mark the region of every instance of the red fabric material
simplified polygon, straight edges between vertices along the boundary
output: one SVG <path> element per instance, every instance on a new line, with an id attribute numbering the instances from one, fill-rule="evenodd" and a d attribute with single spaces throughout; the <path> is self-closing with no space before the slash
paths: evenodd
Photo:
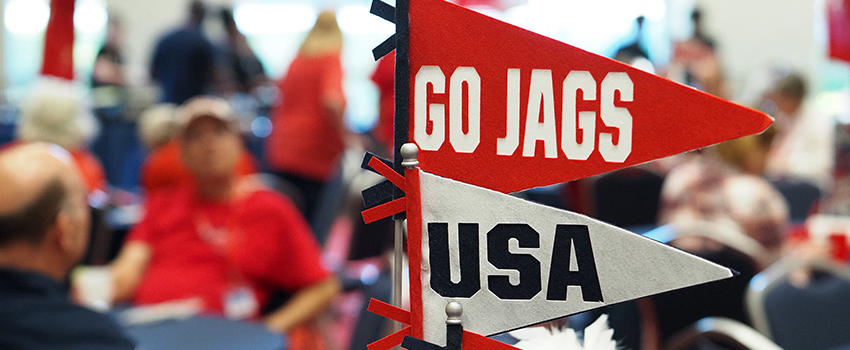
<path id="1" fill-rule="evenodd" d="M 100 161 L 85 148 L 81 148 L 70 152 L 72 160 L 77 168 L 84 183 L 89 193 L 98 190 L 107 192 L 108 188 L 108 184 L 106 179 L 105 172 Z M 0 146 L 0 152 L 24 143 L 23 141 L 15 140 Z"/>
<path id="2" fill-rule="evenodd" d="M 482 335 L 466 331 L 463 332 L 462 348 L 469 350 L 481 350 L 485 349 L 492 350 L 517 350 L 518 348 L 486 337 Z"/>
<path id="3" fill-rule="evenodd" d="M 376 157 L 372 157 L 369 162 L 368 165 L 395 185 L 400 188 L 404 188 L 405 186 L 404 177 L 400 175 L 391 168 Z"/>
<path id="4" fill-rule="evenodd" d="M 285 77 L 279 81 L 278 86 L 283 102 L 271 112 L 273 128 L 268 138 L 266 148 L 268 163 L 272 168 L 322 182 L 326 181 L 332 174 L 335 169 L 337 157 L 344 151 L 344 141 L 339 129 L 339 122 L 327 111 L 326 102 L 345 103 L 342 87 L 342 67 L 339 53 L 315 57 L 297 56 L 291 64 Z"/>
<path id="5" fill-rule="evenodd" d="M 458 5 L 466 7 L 476 6 L 481 7 L 489 7 L 501 9 L 503 7 L 499 1 L 495 0 L 454 0 Z"/>
<path id="6" fill-rule="evenodd" d="M 106 192 L 108 188 L 105 172 L 99 160 L 92 155 L 87 149 L 79 149 L 70 152 L 74 162 L 77 167 L 80 174 L 90 193 L 98 190 Z"/>
<path id="7" fill-rule="evenodd" d="M 192 174 L 182 161 L 180 146 L 174 139 L 168 143 L 152 151 L 145 160 L 141 168 L 140 180 L 142 188 L 148 193 L 152 193 L 167 188 L 175 187 L 181 185 L 190 185 L 194 183 L 194 179 Z M 253 174 L 257 172 L 257 160 L 247 151 L 243 150 L 243 153 L 237 164 L 236 173 L 237 177 L 249 175 Z"/>
<path id="8" fill-rule="evenodd" d="M 421 169 L 437 175 L 507 193 L 529 188 L 568 181 L 618 169 L 762 131 L 773 121 L 766 114 L 740 106 L 609 59 L 525 30 L 441 0 L 410 1 L 410 33 L 409 38 L 410 72 L 409 80 L 410 142 L 415 142 L 415 79 L 422 66 L 439 66 L 446 80 L 446 93 L 434 94 L 428 86 L 427 103 L 440 103 L 446 106 L 446 139 L 436 151 L 420 150 L 418 157 Z M 596 83 L 597 97 L 586 102 L 578 93 L 576 110 L 596 112 L 595 140 L 597 144 L 602 133 L 610 134 L 614 143 L 620 141 L 619 128 L 608 127 L 600 115 L 601 85 L 609 72 L 625 72 L 634 86 L 633 102 L 622 102 L 620 93 L 614 92 L 614 106 L 628 109 L 632 122 L 632 149 L 623 163 L 605 162 L 597 145 L 587 160 L 568 160 L 561 148 L 562 85 L 569 71 L 589 71 Z M 457 153 L 450 142 L 449 109 L 450 82 L 452 73 L 460 66 L 474 68 L 480 77 L 481 95 L 480 142 L 472 153 Z M 544 158 L 542 142 L 537 142 L 535 157 L 523 157 L 523 138 L 528 107 L 531 75 L 534 69 L 551 70 L 557 158 Z M 519 100 L 519 126 L 520 144 L 511 156 L 496 155 L 497 139 L 506 136 L 507 73 L 510 68 L 520 69 Z"/>
<path id="9" fill-rule="evenodd" d="M 149 197 L 144 218 L 130 233 L 127 240 L 143 242 L 150 245 L 153 255 L 133 299 L 136 304 L 147 304 L 201 297 L 206 311 L 215 314 L 223 313 L 222 297 L 235 286 L 246 285 L 253 289 L 260 305 L 265 305 L 271 292 L 278 289 L 292 292 L 325 279 L 331 274 L 321 266 L 320 249 L 307 224 L 293 205 L 285 198 L 270 191 L 260 190 L 232 203 L 212 202 L 201 200 L 191 187 L 183 186 L 178 188 L 156 192 Z M 207 239 L 202 238 L 199 227 L 204 227 L 204 223 L 223 230 L 224 236 L 212 237 L 205 229 Z M 232 273 L 238 269 L 238 276 Z"/>
<path id="10" fill-rule="evenodd" d="M 308 322 L 308 323 L 296 326 L 287 332 L 287 350 L 325 350 L 329 348 L 325 343 L 322 330 L 320 328 L 315 322 Z"/>
<path id="11" fill-rule="evenodd" d="M 400 198 L 362 211 L 362 216 L 365 223 L 368 224 L 376 221 L 405 211 L 406 207 L 406 198 Z"/>
<path id="12" fill-rule="evenodd" d="M 367 350 L 388 350 L 392 348 L 401 344 L 405 336 L 410 335 L 411 331 L 411 327 L 409 326 L 391 334 L 372 343 L 367 345 Z"/>
<path id="13" fill-rule="evenodd" d="M 374 128 L 373 135 L 387 150 L 392 150 L 394 143 L 394 88 L 395 61 L 396 53 L 392 51 L 378 61 L 376 69 L 370 79 L 378 86 L 380 96 L 379 105 L 379 118 Z"/>
<path id="14" fill-rule="evenodd" d="M 850 62 L 850 2 L 841 0 L 832 0 L 827 3 L 827 15 L 829 43 L 829 57 L 845 61 Z"/>
<path id="15" fill-rule="evenodd" d="M 421 274 L 422 258 L 421 244 L 422 240 L 421 234 L 422 230 L 422 218 L 421 197 L 419 183 L 419 169 L 409 169 L 405 171 L 406 185 L 404 189 L 407 206 L 407 226 L 408 238 L 407 242 L 409 277 L 410 321 L 412 336 L 422 339 L 423 335 L 423 321 L 422 316 L 423 310 Z"/>
<path id="16" fill-rule="evenodd" d="M 829 238 L 831 250 L 831 257 L 835 260 L 843 263 L 847 263 L 850 259 L 850 246 L 848 246 L 848 242 L 847 235 L 842 233 L 836 233 L 829 235 Z"/>
<path id="17" fill-rule="evenodd" d="M 74 76 L 73 55 L 74 33 L 74 10 L 75 0 L 50 0 L 50 15 L 45 34 L 45 39 L 42 68 L 41 73 L 46 76 L 52 76 L 62 78 L 69 80 L 73 80 Z"/>
<path id="18" fill-rule="evenodd" d="M 404 324 L 410 324 L 410 312 L 406 310 L 397 307 L 386 303 L 382 301 L 372 298 L 369 303 L 368 307 L 368 311 L 382 316 Z"/>

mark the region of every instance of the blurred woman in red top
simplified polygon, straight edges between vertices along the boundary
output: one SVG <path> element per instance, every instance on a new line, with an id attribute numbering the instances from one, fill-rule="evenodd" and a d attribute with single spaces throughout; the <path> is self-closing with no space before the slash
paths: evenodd
<path id="1" fill-rule="evenodd" d="M 271 113 L 273 125 L 273 130 L 267 140 L 266 151 L 268 164 L 278 175 L 298 187 L 306 203 L 305 217 L 310 219 L 322 186 L 334 172 L 338 158 L 344 150 L 348 132 L 343 120 L 345 104 L 342 82 L 341 51 L 342 47 L 342 35 L 333 12 L 324 10 L 318 17 L 316 23 L 307 36 L 286 74 L 278 83 L 282 102 Z"/>

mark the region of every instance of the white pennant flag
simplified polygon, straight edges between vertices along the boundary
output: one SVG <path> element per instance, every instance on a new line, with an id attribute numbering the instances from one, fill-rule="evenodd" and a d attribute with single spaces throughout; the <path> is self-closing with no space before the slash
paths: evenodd
<path id="1" fill-rule="evenodd" d="M 421 287 L 423 340 L 445 346 L 445 305 L 452 300 L 463 305 L 463 330 L 484 335 L 492 335 L 599 307 L 734 276 L 729 269 L 644 237 L 582 215 L 541 205 L 489 190 L 419 171 L 421 202 Z"/>

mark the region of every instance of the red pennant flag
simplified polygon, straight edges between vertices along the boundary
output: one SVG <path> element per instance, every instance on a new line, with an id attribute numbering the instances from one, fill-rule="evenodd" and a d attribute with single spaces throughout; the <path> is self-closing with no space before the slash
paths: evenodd
<path id="1" fill-rule="evenodd" d="M 442 0 L 418 0 L 410 2 L 409 56 L 410 60 L 409 139 L 419 144 L 421 169 L 441 176 L 503 192 L 510 192 L 583 178 L 763 131 L 773 121 L 769 116 L 631 67 L 494 19 Z"/>

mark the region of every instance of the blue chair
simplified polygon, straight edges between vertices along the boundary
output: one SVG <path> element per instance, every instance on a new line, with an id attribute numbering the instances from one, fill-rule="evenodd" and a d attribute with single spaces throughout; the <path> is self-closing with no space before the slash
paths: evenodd
<path id="1" fill-rule="evenodd" d="M 282 350 L 286 349 L 287 340 L 285 335 L 275 334 L 266 330 L 259 325 L 205 316 L 195 316 L 186 318 L 171 319 L 145 324 L 125 325 L 124 330 L 138 345 L 140 349 L 153 350 L 168 350 L 173 349 L 196 350 L 219 350 L 242 349 L 271 350 Z"/>
<path id="2" fill-rule="evenodd" d="M 633 167 L 608 173 L 598 178 L 593 185 L 593 195 L 595 199 L 595 218 L 619 227 L 648 226 L 656 225 L 660 202 L 660 198 L 664 177 L 653 172 L 637 167 Z"/>
<path id="3" fill-rule="evenodd" d="M 789 208 L 789 219 L 793 222 L 803 222 L 807 217 L 812 207 L 821 197 L 821 191 L 815 186 L 806 182 L 785 180 L 771 182 L 775 189 L 785 198 Z"/>
<path id="4" fill-rule="evenodd" d="M 850 268 L 823 261 L 802 261 L 785 258 L 753 278 L 750 283 L 746 301 L 754 327 L 786 350 L 819 350 L 838 349 L 850 347 Z M 808 283 L 800 288 L 789 281 L 789 274 L 799 269 L 806 269 L 811 274 Z"/>
<path id="5" fill-rule="evenodd" d="M 646 325 L 645 330 L 658 330 L 656 336 L 662 345 L 671 340 L 674 335 L 706 317 L 721 317 L 748 324 L 749 320 L 744 305 L 745 294 L 749 281 L 762 267 L 768 265 L 769 254 L 762 248 L 758 242 L 731 226 L 705 221 L 685 221 L 663 226 L 645 234 L 649 237 L 662 238 L 662 242 L 678 247 L 705 259 L 736 270 L 740 274 L 730 279 L 690 287 L 654 295 L 648 298 L 651 312 L 643 314 L 642 322 Z M 700 245 L 681 245 L 686 239 L 692 242 L 706 242 Z M 652 339 L 654 334 L 645 334 Z"/>

